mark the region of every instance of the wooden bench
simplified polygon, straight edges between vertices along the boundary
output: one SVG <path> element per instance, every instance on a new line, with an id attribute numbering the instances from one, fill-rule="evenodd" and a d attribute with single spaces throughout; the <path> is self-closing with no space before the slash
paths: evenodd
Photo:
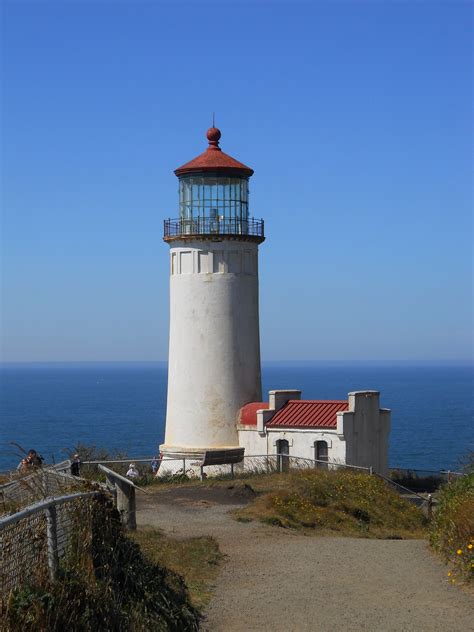
<path id="1" fill-rule="evenodd" d="M 202 461 L 200 466 L 201 470 L 201 481 L 204 476 L 204 467 L 212 465 L 221 465 L 230 464 L 232 478 L 234 475 L 234 464 L 242 462 L 244 457 L 245 448 L 232 448 L 234 449 L 211 450 L 205 451 L 203 455 Z"/>

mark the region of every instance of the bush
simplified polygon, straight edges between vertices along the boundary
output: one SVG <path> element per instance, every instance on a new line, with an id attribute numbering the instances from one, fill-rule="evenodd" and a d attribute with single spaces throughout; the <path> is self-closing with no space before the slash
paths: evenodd
<path id="1" fill-rule="evenodd" d="M 406 470 L 393 470 L 391 473 L 391 479 L 398 484 L 418 493 L 423 492 L 433 493 L 436 492 L 446 479 L 441 474 L 437 475 L 425 475 L 423 476 L 417 473 Z"/>
<path id="2" fill-rule="evenodd" d="M 459 579 L 469 582 L 473 581 L 474 573 L 474 473 L 470 473 L 444 486 L 439 493 L 437 508 L 431 524 L 430 535 L 430 542 L 433 548 L 441 554 L 450 567 L 448 574 L 453 582 Z"/>
<path id="3" fill-rule="evenodd" d="M 92 536 L 87 556 L 70 554 L 62 566 L 61 576 L 53 583 L 45 582 L 39 585 L 25 585 L 11 595 L 2 628 L 8 632 L 46 630 L 50 632 L 103 630 L 121 632 L 126 630 L 193 631 L 198 629 L 199 614 L 190 602 L 183 579 L 175 573 L 146 559 L 137 544 L 125 536 L 117 513 L 105 499 L 94 510 Z"/>

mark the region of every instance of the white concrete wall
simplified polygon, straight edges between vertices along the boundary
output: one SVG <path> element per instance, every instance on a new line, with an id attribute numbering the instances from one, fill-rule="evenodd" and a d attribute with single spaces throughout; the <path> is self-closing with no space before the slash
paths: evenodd
<path id="1" fill-rule="evenodd" d="M 241 447 L 244 447 L 246 456 L 271 454 L 277 454 L 276 444 L 278 440 L 287 440 L 289 444 L 289 452 L 290 456 L 315 459 L 314 442 L 319 441 L 326 441 L 328 445 L 328 460 L 342 463 L 346 463 L 346 444 L 343 437 L 339 436 L 335 430 L 308 430 L 296 429 L 292 430 L 274 429 L 267 429 L 267 433 L 264 435 L 256 431 L 254 426 L 251 431 L 239 425 L 239 440 Z"/>
<path id="2" fill-rule="evenodd" d="M 338 432 L 343 433 L 347 443 L 347 463 L 367 467 L 373 467 L 375 471 L 384 475 L 388 475 L 388 439 L 390 431 L 390 411 L 386 409 L 380 409 L 379 402 L 379 391 L 357 391 L 349 393 L 349 411 L 338 414 Z"/>
<path id="3" fill-rule="evenodd" d="M 273 410 L 275 412 L 279 411 L 288 401 L 293 400 L 300 400 L 302 391 L 293 389 L 284 390 L 280 389 L 281 390 L 269 390 L 269 410 Z"/>
<path id="4" fill-rule="evenodd" d="M 239 446 L 236 423 L 239 410 L 245 403 L 261 400 L 258 286 L 258 245 L 251 242 L 227 239 L 221 241 L 183 240 L 171 242 L 170 319 L 168 391 L 165 443 L 160 449 L 165 453 L 227 447 Z"/>
<path id="5" fill-rule="evenodd" d="M 274 429 L 270 429 L 268 433 L 268 442 L 269 454 L 277 454 L 277 449 L 276 445 L 278 440 L 287 440 L 289 444 L 289 454 L 293 456 L 297 456 L 310 459 L 316 459 L 314 444 L 317 441 L 326 441 L 328 445 L 328 460 L 340 463 L 345 463 L 345 443 L 344 439 L 338 436 L 336 431 L 327 429 L 313 430 L 288 430 L 284 431 Z"/>

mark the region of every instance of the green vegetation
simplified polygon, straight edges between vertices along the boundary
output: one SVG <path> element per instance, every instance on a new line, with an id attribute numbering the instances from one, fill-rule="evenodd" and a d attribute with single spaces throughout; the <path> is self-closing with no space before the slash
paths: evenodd
<path id="1" fill-rule="evenodd" d="M 393 491 L 379 478 L 362 473 L 339 471 L 305 470 L 270 476 L 255 486 L 261 492 L 252 504 L 235 512 L 236 519 L 242 521 L 255 519 L 268 524 L 328 533 L 334 532 L 340 535 L 387 538 L 420 538 L 425 536 L 426 520 L 420 510 Z"/>
<path id="2" fill-rule="evenodd" d="M 435 550 L 440 553 L 449 565 L 448 575 L 453 583 L 459 579 L 468 582 L 473 582 L 474 576 L 474 473 L 472 472 L 444 486 L 437 497 L 438 502 L 436 511 L 430 527 L 430 543 Z"/>
<path id="3" fill-rule="evenodd" d="M 223 557 L 219 550 L 217 542 L 211 537 L 200 537 L 184 539 L 177 539 L 165 536 L 162 531 L 151 528 L 143 528 L 133 534 L 133 540 L 138 543 L 145 556 L 152 562 L 168 568 L 183 577 L 189 592 L 192 603 L 197 609 L 202 610 L 207 605 L 211 597 L 213 583 L 219 573 L 219 565 Z"/>
<path id="4" fill-rule="evenodd" d="M 466 474 L 473 473 L 474 471 L 474 450 L 468 450 L 467 452 L 461 460 L 460 463 L 463 472 L 468 473 Z"/>
<path id="5" fill-rule="evenodd" d="M 125 535 L 120 524 L 118 515 L 104 498 L 100 506 L 95 506 L 92 515 L 92 537 L 87 537 L 87 529 L 82 534 L 79 528 L 68 556 L 62 566 L 61 577 L 52 584 L 46 578 L 33 584 L 26 582 L 21 589 L 12 593 L 2 624 L 2 630 L 8 632 L 41 630 L 50 632 L 103 630 L 121 632 L 125 630 L 188 631 L 198 630 L 199 614 L 191 603 L 183 579 L 172 571 L 152 562 L 143 555 L 139 546 Z"/>
<path id="6" fill-rule="evenodd" d="M 440 475 L 425 475 L 423 476 L 418 473 L 408 471 L 392 470 L 390 477 L 393 481 L 417 493 L 424 493 L 422 492 L 432 493 L 439 489 L 439 488 L 446 480 L 446 476 Z"/>

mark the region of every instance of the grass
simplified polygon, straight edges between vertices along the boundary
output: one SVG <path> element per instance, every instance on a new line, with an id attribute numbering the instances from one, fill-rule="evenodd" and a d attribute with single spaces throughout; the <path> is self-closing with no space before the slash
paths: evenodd
<path id="1" fill-rule="evenodd" d="M 449 566 L 448 576 L 453 583 L 459 580 L 470 583 L 474 582 L 474 473 L 473 472 L 444 486 L 437 495 L 438 505 L 430 529 L 430 542 L 432 547 L 442 556 Z"/>
<path id="2" fill-rule="evenodd" d="M 208 604 L 212 595 L 212 587 L 220 571 L 220 564 L 223 558 L 216 541 L 211 537 L 199 537 L 183 539 L 177 539 L 166 536 L 161 530 L 150 528 L 142 528 L 130 535 L 136 543 L 138 543 L 144 555 L 152 562 L 167 568 L 182 576 L 188 589 L 192 604 L 200 611 Z"/>
<path id="3" fill-rule="evenodd" d="M 340 535 L 381 538 L 426 538 L 426 520 L 420 510 L 393 491 L 379 478 L 362 473 L 338 471 L 304 470 L 281 475 L 276 474 L 263 478 L 256 477 L 254 487 L 259 493 L 255 501 L 246 507 L 235 511 L 233 516 L 240 521 L 258 520 L 263 523 L 288 528 L 304 529 L 309 532 L 332 533 Z"/>

